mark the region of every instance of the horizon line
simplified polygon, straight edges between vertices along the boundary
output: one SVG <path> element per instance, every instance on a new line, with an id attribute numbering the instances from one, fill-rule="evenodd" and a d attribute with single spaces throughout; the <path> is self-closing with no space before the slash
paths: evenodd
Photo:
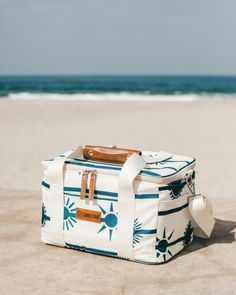
<path id="1" fill-rule="evenodd" d="M 119 74 L 113 73 L 99 73 L 75 74 L 47 74 L 1 74 L 0 72 L 0 77 L 50 77 L 78 77 L 82 76 L 85 77 L 107 77 L 111 76 L 116 77 L 127 77 L 131 76 L 135 77 L 141 77 L 145 76 L 150 77 L 177 77 L 175 76 L 184 77 L 236 77 L 236 74 L 185 74 L 157 74 L 150 74 L 146 73 L 140 74 L 127 73 L 127 74 L 123 73 Z"/>

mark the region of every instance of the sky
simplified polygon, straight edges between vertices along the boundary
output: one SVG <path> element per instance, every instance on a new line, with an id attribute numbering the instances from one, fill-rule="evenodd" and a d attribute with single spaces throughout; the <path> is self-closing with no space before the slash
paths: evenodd
<path id="1" fill-rule="evenodd" d="M 83 0 L 0 0 L 0 75 L 21 75 L 68 74 L 156 74 L 173 75 L 178 74 L 205 75 L 209 74 L 218 75 L 236 75 L 236 0 L 230 0 Z"/>

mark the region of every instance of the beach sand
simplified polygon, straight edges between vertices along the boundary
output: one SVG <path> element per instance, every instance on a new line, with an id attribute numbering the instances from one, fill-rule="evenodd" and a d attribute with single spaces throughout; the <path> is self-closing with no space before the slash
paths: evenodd
<path id="1" fill-rule="evenodd" d="M 235 238 L 236 216 L 235 177 L 236 165 L 235 155 L 236 149 L 236 102 L 230 101 L 226 102 L 150 103 L 141 102 L 135 103 L 113 102 L 13 101 L 1 99 L 0 104 L 0 149 L 1 155 L 0 198 L 0 294 L 166 294 L 234 294 L 236 287 L 236 247 Z M 155 151 L 164 150 L 175 153 L 197 157 L 197 191 L 207 195 L 214 204 L 214 216 L 218 219 L 211 240 L 196 239 L 191 245 L 167 264 L 151 266 L 44 245 L 40 240 L 41 195 L 40 184 L 42 175 L 41 160 L 54 157 L 71 148 L 86 144 L 114 145 Z"/>

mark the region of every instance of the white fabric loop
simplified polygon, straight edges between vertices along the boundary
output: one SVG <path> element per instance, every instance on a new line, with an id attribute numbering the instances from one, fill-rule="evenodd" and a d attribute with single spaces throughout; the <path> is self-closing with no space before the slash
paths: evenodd
<path id="1" fill-rule="evenodd" d="M 118 256 L 120 257 L 127 258 L 133 260 L 133 229 L 135 217 L 135 196 L 133 184 L 135 178 L 144 167 L 145 167 L 146 163 L 143 158 L 143 157 L 136 154 L 132 154 L 127 160 L 122 168 L 121 172 L 119 176 L 118 191 L 118 217 L 117 240 Z"/>
<path id="2" fill-rule="evenodd" d="M 69 158 L 77 157 L 79 158 L 83 158 L 83 147 L 79 147 L 75 150 L 69 151 L 58 157 L 49 165 L 48 170 L 48 178 L 50 186 L 50 198 L 52 203 L 56 204 L 57 208 L 56 212 L 54 214 L 54 220 L 51 221 L 54 235 L 54 240 L 56 245 L 63 246 L 65 245 L 63 230 L 64 210 L 64 173 L 63 173 L 65 161 Z M 61 226 L 58 226 L 58 221 L 61 221 Z"/>

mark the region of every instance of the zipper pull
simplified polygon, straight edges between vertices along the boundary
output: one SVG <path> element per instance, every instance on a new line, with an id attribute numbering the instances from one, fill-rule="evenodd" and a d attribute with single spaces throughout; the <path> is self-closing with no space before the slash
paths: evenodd
<path id="1" fill-rule="evenodd" d="M 87 186 L 88 176 L 89 172 L 85 170 L 84 172 L 83 170 L 81 182 L 81 186 L 80 199 L 85 199 L 86 197 L 86 192 Z"/>
<path id="2" fill-rule="evenodd" d="M 89 200 L 94 200 L 94 194 L 96 179 L 97 176 L 96 171 L 92 171 L 90 172 L 90 176 L 89 191 Z"/>

